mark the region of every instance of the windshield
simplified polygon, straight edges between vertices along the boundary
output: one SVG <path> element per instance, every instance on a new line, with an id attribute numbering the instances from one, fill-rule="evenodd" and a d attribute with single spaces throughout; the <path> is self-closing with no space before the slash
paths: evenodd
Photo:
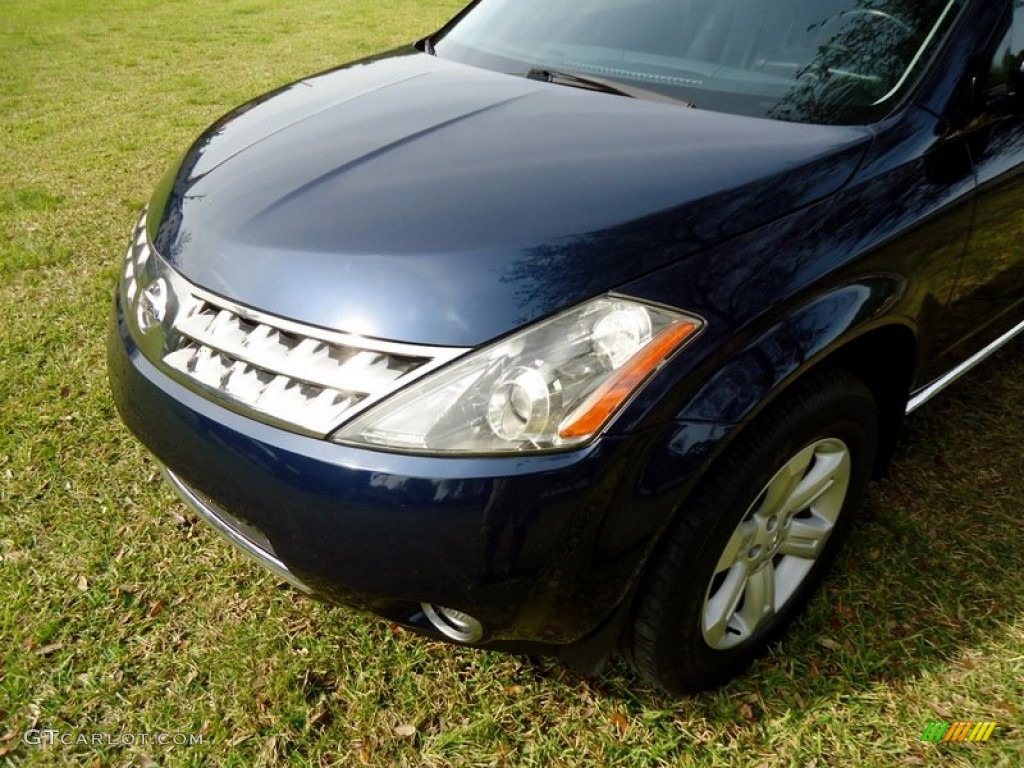
<path id="1" fill-rule="evenodd" d="M 803 122 L 830 123 L 867 123 L 884 115 L 911 80 L 959 8 L 963 0 L 479 0 L 431 41 L 437 56 L 523 76 L 541 71 L 575 75 L 582 79 L 558 81 L 586 88 L 586 78 L 628 85 L 704 109 Z"/>

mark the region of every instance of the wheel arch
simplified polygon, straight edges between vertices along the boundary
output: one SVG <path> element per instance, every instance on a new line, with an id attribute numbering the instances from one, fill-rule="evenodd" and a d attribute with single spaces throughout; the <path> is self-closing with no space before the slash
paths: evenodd
<path id="1" fill-rule="evenodd" d="M 875 477 L 881 477 L 886 473 L 898 439 L 915 375 L 918 344 L 914 333 L 906 324 L 890 323 L 872 329 L 846 342 L 809 369 L 811 372 L 819 365 L 833 365 L 844 369 L 862 381 L 873 392 L 879 413 L 879 447 L 874 468 Z"/>
<path id="2" fill-rule="evenodd" d="M 840 367 L 864 382 L 875 397 L 879 412 L 880 447 L 875 476 L 883 474 L 891 458 L 915 378 L 920 365 L 920 349 L 916 325 L 908 314 L 897 311 L 895 306 L 906 292 L 906 282 L 894 275 L 874 275 L 820 295 L 772 323 L 720 364 L 679 410 L 677 421 L 680 425 L 695 422 L 731 424 L 730 433 L 707 463 L 705 470 L 750 421 L 797 382 L 826 366 Z"/>

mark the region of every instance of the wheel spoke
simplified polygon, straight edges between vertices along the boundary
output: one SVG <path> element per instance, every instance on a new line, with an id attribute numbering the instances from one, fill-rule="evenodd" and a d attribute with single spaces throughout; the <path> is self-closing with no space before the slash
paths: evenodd
<path id="1" fill-rule="evenodd" d="M 735 613 L 737 603 L 743 595 L 747 585 L 747 570 L 745 565 L 737 563 L 728 573 L 716 593 L 706 601 L 703 614 L 704 636 L 713 647 L 718 647 L 723 641 L 730 620 Z"/>
<path id="2" fill-rule="evenodd" d="M 739 525 L 728 542 L 715 568 L 714 575 L 732 567 L 740 558 L 752 541 L 758 531 L 755 522 L 747 521 Z"/>
<path id="3" fill-rule="evenodd" d="M 764 493 L 764 500 L 758 512 L 760 517 L 768 517 L 783 512 L 784 508 L 801 478 L 805 475 L 810 464 L 814 457 L 814 449 L 812 445 L 801 451 L 779 470 L 769 483 Z"/>
<path id="4" fill-rule="evenodd" d="M 834 526 L 833 522 L 813 513 L 810 518 L 799 518 L 792 520 L 789 531 L 779 550 L 781 554 L 810 559 L 816 559 L 822 550 Z"/>
<path id="5" fill-rule="evenodd" d="M 785 513 L 799 512 L 807 508 L 832 487 L 836 480 L 836 475 L 848 462 L 846 451 L 818 451 L 816 455 L 816 461 L 809 471 L 799 483 L 784 505 Z"/>
<path id="6" fill-rule="evenodd" d="M 741 624 L 745 635 L 752 634 L 761 623 L 775 613 L 775 569 L 769 560 L 757 571 L 751 574 L 747 580 L 742 609 L 736 615 L 736 620 Z"/>

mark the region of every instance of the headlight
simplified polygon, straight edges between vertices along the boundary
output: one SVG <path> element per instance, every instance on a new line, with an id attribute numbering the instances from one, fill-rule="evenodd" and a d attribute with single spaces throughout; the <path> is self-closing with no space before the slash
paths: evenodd
<path id="1" fill-rule="evenodd" d="M 580 445 L 595 437 L 636 390 L 676 350 L 699 331 L 702 321 L 682 313 L 622 298 L 609 296 L 595 299 L 470 354 L 409 387 L 357 417 L 333 435 L 335 441 L 420 453 L 500 453 L 558 449 Z"/>

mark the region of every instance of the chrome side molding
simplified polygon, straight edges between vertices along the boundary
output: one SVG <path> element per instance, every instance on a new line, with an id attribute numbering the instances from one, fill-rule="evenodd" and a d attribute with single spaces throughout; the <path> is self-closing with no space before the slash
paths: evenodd
<path id="1" fill-rule="evenodd" d="M 312 589 L 291 572 L 284 563 L 274 555 L 233 527 L 230 522 L 231 516 L 204 500 L 168 468 L 162 467 L 163 475 L 185 503 L 216 530 L 219 534 L 240 551 L 279 578 L 287 582 L 302 592 L 310 594 Z"/>
<path id="2" fill-rule="evenodd" d="M 907 414 L 911 413 L 973 368 L 979 364 L 1024 331 L 1024 321 L 1022 321 L 1001 336 L 955 367 L 912 395 L 908 402 L 906 409 Z"/>

